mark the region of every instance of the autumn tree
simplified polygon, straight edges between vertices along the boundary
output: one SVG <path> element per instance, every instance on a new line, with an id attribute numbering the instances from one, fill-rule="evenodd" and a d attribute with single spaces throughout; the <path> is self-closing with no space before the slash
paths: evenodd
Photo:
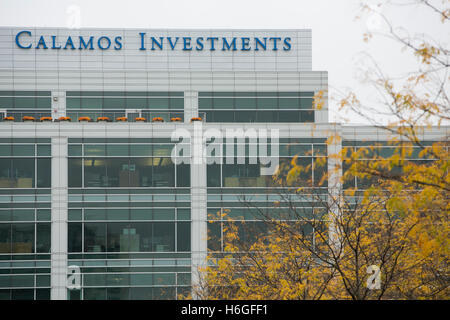
<path id="1" fill-rule="evenodd" d="M 433 127 L 445 129 L 450 119 L 450 101 L 448 95 L 450 61 L 448 47 L 427 36 L 410 35 L 380 14 L 387 29 L 383 34 L 404 47 L 405 53 L 415 55 L 418 63 L 418 70 L 412 70 L 402 79 L 391 79 L 375 62 L 367 68 L 366 79 L 383 103 L 375 106 L 363 102 L 355 92 L 348 92 L 338 99 L 341 110 L 355 114 L 385 133 L 388 138 L 382 143 L 356 147 L 345 145 L 339 153 L 327 155 L 336 162 L 335 169 L 323 177 L 321 183 L 329 183 L 325 193 L 319 189 L 298 186 L 311 184 L 302 180 L 302 172 L 309 170 L 295 160 L 282 164 L 273 179 L 280 186 L 280 201 L 274 205 L 285 209 L 282 215 L 246 204 L 263 227 L 263 232 L 254 229 L 256 224 L 221 214 L 216 218 L 228 222 L 223 237 L 223 250 L 209 253 L 207 267 L 201 271 L 199 283 L 194 284 L 193 292 L 199 299 L 448 299 L 450 295 L 450 235 L 449 214 L 450 210 L 449 143 L 448 135 L 438 141 L 425 141 L 422 136 Z M 414 0 L 414 4 L 432 12 L 446 29 L 450 25 L 450 1 Z M 306 197 L 314 207 L 312 212 L 304 212 L 295 202 Z M 378 270 L 380 282 L 370 282 L 370 273 Z M 381 33 L 369 32 L 364 35 L 364 41 L 370 41 Z M 318 93 L 315 100 L 316 107 L 321 108 L 323 93 Z M 348 183 L 355 179 L 365 182 L 363 187 Z M 340 143 L 338 136 L 330 136 L 328 143 Z M 372 7 L 362 4 L 363 12 L 370 12 Z M 388 145 L 390 152 L 379 152 Z M 314 166 L 326 165 L 319 160 Z M 248 234 L 259 235 L 249 240 Z M 397 4 L 385 1 L 386 6 Z"/>

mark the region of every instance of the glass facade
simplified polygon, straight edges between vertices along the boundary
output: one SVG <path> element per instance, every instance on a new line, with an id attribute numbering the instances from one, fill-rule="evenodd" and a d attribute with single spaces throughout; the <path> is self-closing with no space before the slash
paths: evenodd
<path id="1" fill-rule="evenodd" d="M 3 116 L 12 116 L 16 122 L 21 121 L 23 116 L 32 116 L 38 119 L 41 117 L 51 117 L 51 91 L 0 91 L 0 111 L 6 110 L 5 114 L 0 114 L 0 121 L 3 121 Z"/>
<path id="2" fill-rule="evenodd" d="M 225 214 L 237 224 L 241 239 L 249 241 L 256 238 L 259 233 L 265 232 L 265 224 L 260 222 L 263 215 L 267 215 L 279 219 L 289 220 L 293 217 L 291 205 L 295 207 L 296 213 L 307 215 L 314 211 L 323 210 L 323 206 L 316 201 L 317 195 L 323 194 L 326 200 L 327 188 L 327 182 L 322 179 L 327 171 L 327 164 L 319 167 L 315 165 L 317 158 L 326 158 L 327 154 L 326 138 L 279 138 L 279 150 L 280 156 L 279 161 L 280 167 L 288 166 L 295 156 L 297 164 L 302 166 L 306 169 L 296 181 L 296 185 L 284 185 L 274 181 L 272 176 L 261 175 L 261 163 L 253 164 L 248 156 L 245 160 L 245 164 L 237 164 L 236 159 L 233 164 L 227 164 L 225 158 L 221 164 L 211 164 L 207 166 L 207 201 L 208 223 L 208 250 L 215 252 L 223 251 L 223 232 L 229 220 L 221 215 Z M 292 193 L 299 187 L 306 188 L 306 192 L 300 196 Z M 226 151 L 226 145 L 223 145 L 224 151 L 224 155 Z M 247 144 L 246 150 L 250 149 Z"/>
<path id="3" fill-rule="evenodd" d="M 344 140 L 342 143 L 342 147 L 347 149 L 349 154 L 353 152 L 357 152 L 364 148 L 365 152 L 365 156 L 360 159 L 360 161 L 371 161 L 374 157 L 379 158 L 388 158 L 398 153 L 402 145 L 404 146 L 410 155 L 404 156 L 407 161 L 419 163 L 431 163 L 434 159 L 425 157 L 419 155 L 423 148 L 424 147 L 431 146 L 437 141 L 427 141 L 425 140 L 420 142 L 423 147 L 409 143 L 403 144 L 399 141 L 398 145 L 388 141 L 380 141 Z M 367 178 L 352 177 L 354 178 L 345 180 L 343 185 L 344 189 L 354 189 L 354 188 L 363 190 L 378 182 L 375 177 L 371 179 Z M 402 170 L 401 166 L 396 165 L 392 167 L 392 173 L 399 172 Z M 343 167 L 343 172 L 345 172 L 349 169 L 348 165 L 344 162 Z"/>
<path id="4" fill-rule="evenodd" d="M 184 92 L 139 92 L 135 91 L 131 92 L 108 91 L 68 91 L 66 94 L 66 103 L 67 115 L 73 119 L 78 119 L 79 117 L 88 116 L 92 119 L 99 117 L 108 117 L 111 119 L 127 116 L 131 122 L 137 117 L 144 117 L 151 120 L 155 117 L 160 117 L 167 121 L 174 117 L 184 118 Z M 141 110 L 138 112 L 126 112 L 126 110 Z"/>
<path id="5" fill-rule="evenodd" d="M 69 139 L 68 153 L 69 183 L 69 209 L 68 236 L 69 266 L 80 266 L 82 275 L 82 290 L 69 290 L 68 295 L 69 299 L 174 299 L 180 294 L 186 294 L 190 289 L 190 241 L 191 235 L 190 166 L 185 164 L 175 165 L 170 158 L 170 153 L 175 144 L 168 138 L 140 139 Z"/>
<path id="6" fill-rule="evenodd" d="M 279 122 L 314 122 L 315 118 L 314 114 L 313 101 L 314 92 L 199 92 L 199 111 L 205 112 L 206 116 L 206 122 L 237 122 L 241 123 L 246 122 L 268 123 Z"/>
<path id="7" fill-rule="evenodd" d="M 51 140 L 46 138 L 32 139 L 12 139 L 0 138 L 0 299 L 17 299 L 21 300 L 50 299 L 50 275 L 51 223 Z"/>

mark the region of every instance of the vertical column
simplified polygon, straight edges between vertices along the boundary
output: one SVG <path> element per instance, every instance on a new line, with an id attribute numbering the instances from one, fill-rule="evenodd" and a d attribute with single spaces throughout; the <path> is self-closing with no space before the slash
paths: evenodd
<path id="1" fill-rule="evenodd" d="M 68 217 L 68 160 L 67 155 L 68 145 L 68 141 L 67 137 L 54 137 L 52 140 L 52 172 L 51 176 L 52 196 L 51 220 L 52 224 L 51 231 L 51 300 L 67 300 L 67 243 L 68 227 L 67 223 Z"/>
<path id="2" fill-rule="evenodd" d="M 206 167 L 206 159 L 203 158 L 203 143 L 202 122 L 194 122 L 193 128 L 194 132 L 191 141 L 191 258 L 192 262 L 191 267 L 191 281 L 194 288 L 199 282 L 199 267 L 204 267 L 207 255 L 207 190 Z M 195 292 L 193 292 L 193 298 L 196 299 Z"/>
<path id="3" fill-rule="evenodd" d="M 199 116 L 198 111 L 198 92 L 196 91 L 185 91 L 184 94 L 184 121 L 185 123 L 189 123 L 191 118 L 193 117 L 197 117 Z"/>
<path id="4" fill-rule="evenodd" d="M 342 129 L 340 125 L 334 124 L 334 127 L 328 136 L 330 140 L 327 147 L 328 175 L 328 198 L 329 210 L 332 218 L 339 219 L 341 214 L 339 205 L 342 195 L 342 185 L 341 181 L 342 175 L 342 160 L 341 156 L 342 144 Z M 329 238 L 333 247 L 338 251 L 340 248 L 339 231 L 335 224 L 336 223 L 331 223 L 329 229 Z"/>
<path id="5" fill-rule="evenodd" d="M 51 101 L 52 109 L 52 115 L 53 119 L 58 119 L 59 117 L 66 116 L 66 100 L 65 91 L 52 91 L 52 103 Z"/>

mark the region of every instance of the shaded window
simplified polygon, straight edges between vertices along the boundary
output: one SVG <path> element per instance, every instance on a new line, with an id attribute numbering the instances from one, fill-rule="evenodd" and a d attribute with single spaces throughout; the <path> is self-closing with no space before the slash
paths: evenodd
<path id="1" fill-rule="evenodd" d="M 81 252 L 82 250 L 82 225 L 81 223 L 77 223 L 69 222 L 68 225 L 68 251 L 71 252 Z"/>
<path id="2" fill-rule="evenodd" d="M 177 251 L 190 251 L 191 247 L 191 226 L 190 222 L 178 222 L 177 225 Z"/>
<path id="3" fill-rule="evenodd" d="M 174 223 L 158 222 L 153 223 L 153 251 L 157 251 L 157 252 L 161 251 L 165 252 L 170 251 L 175 251 L 175 232 Z"/>
<path id="4" fill-rule="evenodd" d="M 38 189 L 39 187 L 46 188 L 51 187 L 51 158 L 38 158 L 37 161 L 37 185 Z"/>
<path id="5" fill-rule="evenodd" d="M 89 159 L 84 159 L 84 187 L 104 187 L 108 185 L 108 181 L 106 171 L 106 162 L 104 158 L 93 158 Z"/>
<path id="6" fill-rule="evenodd" d="M 84 228 L 84 244 L 85 248 L 84 249 L 85 252 L 106 252 L 106 223 L 85 223 Z"/>
<path id="7" fill-rule="evenodd" d="M 0 224 L 0 253 L 11 253 L 11 224 L 7 224 L 4 223 Z"/>
<path id="8" fill-rule="evenodd" d="M 207 165 L 207 186 L 210 187 L 220 187 L 221 185 L 220 179 L 221 165 L 217 164 Z"/>
<path id="9" fill-rule="evenodd" d="M 129 163 L 128 158 L 110 158 L 105 160 L 107 164 L 107 187 L 120 187 L 139 186 L 139 173 L 136 169 L 135 165 Z"/>
<path id="10" fill-rule="evenodd" d="M 177 171 L 177 187 L 189 187 L 190 185 L 190 165 L 186 164 L 179 164 L 181 165 L 177 165 L 176 169 Z"/>
<path id="11" fill-rule="evenodd" d="M 68 186 L 71 187 L 81 187 L 82 185 L 82 159 L 80 158 L 69 158 L 68 161 Z"/>
<path id="12" fill-rule="evenodd" d="M 51 248 L 51 224 L 49 223 L 40 223 L 36 224 L 36 252 L 39 253 L 49 253 Z"/>
<path id="13" fill-rule="evenodd" d="M 107 223 L 107 252 L 139 252 L 139 235 L 136 235 L 136 230 L 129 227 L 129 224 L 125 223 Z"/>
<path id="14" fill-rule="evenodd" d="M 12 253 L 34 253 L 34 223 L 21 223 L 19 224 L 12 224 Z"/>

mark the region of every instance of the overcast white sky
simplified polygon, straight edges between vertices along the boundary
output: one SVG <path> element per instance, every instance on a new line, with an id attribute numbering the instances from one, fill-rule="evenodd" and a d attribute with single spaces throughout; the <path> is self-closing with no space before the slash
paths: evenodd
<path id="1" fill-rule="evenodd" d="M 391 76 L 397 76 L 416 66 L 416 61 L 393 45 L 392 40 L 377 38 L 367 44 L 361 40 L 368 28 L 383 28 L 376 15 L 366 15 L 360 20 L 354 18 L 361 14 L 360 6 L 361 0 L 77 0 L 0 0 L 0 26 L 65 27 L 72 22 L 70 7 L 80 8 L 80 27 L 131 28 L 248 28 L 254 29 L 273 28 L 311 28 L 313 33 L 313 70 L 329 72 L 330 96 L 336 96 L 337 90 L 344 90 L 350 88 L 365 97 L 371 96 L 370 90 L 359 81 L 358 68 L 361 64 L 361 52 L 368 52 Z M 428 14 L 414 6 L 398 6 L 393 8 L 383 9 L 383 13 L 393 20 L 397 26 L 402 26 L 415 33 L 433 34 L 440 40 L 449 42 L 450 30 L 445 30 L 433 14 Z M 330 100 L 330 120 L 338 119 L 334 101 Z M 370 4 L 376 5 L 381 0 L 365 0 Z"/>

